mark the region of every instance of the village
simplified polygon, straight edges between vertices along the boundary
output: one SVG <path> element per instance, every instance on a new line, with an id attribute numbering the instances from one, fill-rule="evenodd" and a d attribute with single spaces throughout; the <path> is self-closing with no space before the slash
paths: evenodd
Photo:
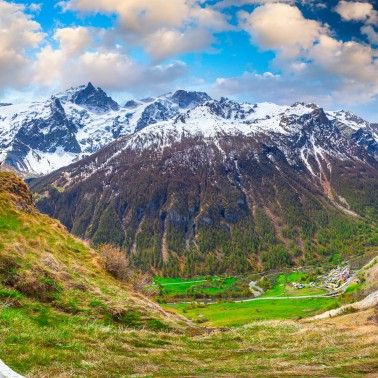
<path id="1" fill-rule="evenodd" d="M 346 285 L 352 283 L 359 283 L 358 278 L 355 278 L 355 273 L 351 269 L 349 265 L 345 265 L 343 266 L 339 266 L 331 270 L 326 274 L 318 277 L 316 281 L 309 284 L 305 284 L 297 282 L 293 282 L 292 285 L 295 290 L 302 289 L 306 287 L 316 287 L 328 289 L 329 292 L 331 293 L 338 290 Z"/>

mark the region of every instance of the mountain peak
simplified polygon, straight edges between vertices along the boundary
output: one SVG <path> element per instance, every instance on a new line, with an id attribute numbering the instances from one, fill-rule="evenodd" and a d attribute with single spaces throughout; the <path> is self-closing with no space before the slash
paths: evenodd
<path id="1" fill-rule="evenodd" d="M 88 82 L 87 87 L 87 89 L 91 90 L 95 90 L 95 88 L 91 82 Z"/>
<path id="2" fill-rule="evenodd" d="M 177 104 L 180 108 L 193 108 L 198 105 L 202 104 L 207 101 L 211 100 L 211 97 L 204 92 L 189 91 L 183 90 L 177 90 L 170 98 L 173 102 Z"/>
<path id="3" fill-rule="evenodd" d="M 65 91 L 59 93 L 54 96 L 62 101 L 66 102 L 66 101 L 74 103 L 78 105 L 86 106 L 90 108 L 94 108 L 102 111 L 119 110 L 119 105 L 99 87 L 96 88 L 91 81 L 86 85 L 81 85 L 76 87 L 72 87 Z"/>
<path id="4" fill-rule="evenodd" d="M 84 88 L 81 87 L 81 89 L 72 95 L 72 102 L 78 105 L 85 105 L 85 106 L 98 108 L 105 111 L 114 110 L 116 111 L 119 110 L 119 105 L 109 96 L 100 88 L 95 88 L 91 82 Z"/>

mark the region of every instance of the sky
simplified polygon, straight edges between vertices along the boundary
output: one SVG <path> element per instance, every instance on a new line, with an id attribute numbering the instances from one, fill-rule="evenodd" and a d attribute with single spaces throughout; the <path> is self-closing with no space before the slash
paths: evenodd
<path id="1" fill-rule="evenodd" d="M 205 91 L 215 98 L 228 97 L 239 101 L 270 102 L 289 105 L 297 101 L 314 102 L 327 109 L 345 109 L 353 111 L 373 122 L 378 122 L 378 1 L 310 0 L 72 0 L 35 2 L 0 0 L 0 102 L 22 102 L 44 99 L 56 92 L 89 82 L 103 89 L 121 103 L 129 99 L 158 95 L 180 89 Z"/>

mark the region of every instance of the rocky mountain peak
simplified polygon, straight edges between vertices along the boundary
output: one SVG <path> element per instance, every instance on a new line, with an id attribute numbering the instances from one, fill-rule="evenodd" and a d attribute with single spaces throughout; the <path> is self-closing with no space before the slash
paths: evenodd
<path id="1" fill-rule="evenodd" d="M 247 115 L 254 111 L 251 108 L 247 113 L 243 110 L 241 105 L 237 102 L 224 97 L 222 97 L 219 101 L 215 100 L 209 101 L 204 104 L 204 106 L 208 107 L 211 113 L 216 115 L 225 119 L 238 119 L 242 120 L 246 118 Z"/>
<path id="2" fill-rule="evenodd" d="M 60 100 L 57 97 L 53 96 L 52 96 L 50 100 L 50 108 L 52 113 L 57 112 L 61 114 L 64 114 L 65 112 Z"/>
<path id="3" fill-rule="evenodd" d="M 141 104 L 134 100 L 128 100 L 125 104 L 124 106 L 125 108 L 134 109 L 140 105 Z"/>
<path id="4" fill-rule="evenodd" d="M 169 98 L 181 108 L 192 108 L 205 102 L 211 100 L 211 97 L 209 96 L 204 92 L 187 91 L 183 90 L 178 90 Z"/>
<path id="5" fill-rule="evenodd" d="M 91 82 L 89 82 L 86 87 L 79 87 L 79 90 L 73 93 L 72 96 L 71 101 L 76 104 L 85 106 L 98 108 L 105 111 L 113 110 L 115 111 L 119 110 L 119 105 L 109 96 L 100 88 L 95 88 Z"/>

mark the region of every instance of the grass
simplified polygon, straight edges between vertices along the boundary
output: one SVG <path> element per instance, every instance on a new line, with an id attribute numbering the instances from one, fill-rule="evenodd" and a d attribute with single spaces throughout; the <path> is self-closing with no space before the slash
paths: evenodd
<path id="1" fill-rule="evenodd" d="M 180 314 L 184 315 L 194 321 L 210 327 L 231 327 L 240 326 L 255 321 L 275 319 L 289 320 L 294 320 L 314 315 L 320 311 L 324 311 L 335 307 L 339 302 L 333 298 L 310 298 L 308 299 L 268 300 L 261 300 L 235 303 L 229 302 L 215 304 L 204 306 L 200 306 L 184 304 L 164 305 L 175 310 Z"/>
<path id="2" fill-rule="evenodd" d="M 378 336 L 375 325 L 367 320 L 372 313 L 351 314 L 321 322 L 306 324 L 285 320 L 256 321 L 245 326 L 222 331 L 180 334 L 169 332 L 141 330 L 131 330 L 124 327 L 106 326 L 93 319 L 78 315 L 74 316 L 59 312 L 53 308 L 44 311 L 44 307 L 12 308 L 2 306 L 0 312 L 1 358 L 15 370 L 31 378 L 36 377 L 41 378 L 54 377 L 58 378 L 77 377 L 97 378 L 128 377 L 134 375 L 145 377 L 181 377 L 185 376 L 218 377 L 267 377 L 288 376 L 311 377 L 360 377 L 376 373 L 378 366 Z M 359 325 L 354 319 L 358 315 Z"/>
<path id="3" fill-rule="evenodd" d="M 155 277 L 154 280 L 155 286 L 154 284 L 153 289 L 160 286 L 164 291 L 164 295 L 167 297 L 181 296 L 185 297 L 187 295 L 188 289 L 193 288 L 193 289 L 202 291 L 204 293 L 213 294 L 219 294 L 224 292 L 232 286 L 238 279 L 234 277 L 223 278 L 216 276 L 212 276 L 210 277 L 196 277 L 191 279 L 173 278 L 169 278 Z"/>
<path id="4" fill-rule="evenodd" d="M 181 328 L 186 322 L 170 314 L 165 313 L 158 307 L 123 283 L 118 281 L 106 272 L 104 261 L 97 253 L 69 234 L 59 222 L 41 214 L 34 208 L 28 188 L 22 181 L 12 174 L 0 172 L 0 297 L 7 303 L 13 303 L 19 307 L 27 308 L 39 303 L 49 308 L 73 315 L 81 315 L 89 318 L 94 317 L 102 324 L 113 324 L 138 328 L 148 327 L 157 328 Z"/>
<path id="5" fill-rule="evenodd" d="M 156 298 L 163 298 L 165 302 L 188 301 L 195 299 L 200 299 L 207 296 L 213 300 L 219 299 L 242 298 L 253 298 L 252 294 L 249 289 L 249 282 L 254 279 L 248 276 L 242 277 L 230 277 L 209 276 L 205 277 L 195 277 L 190 279 L 178 278 L 170 278 L 154 277 L 154 286 L 150 286 L 147 290 L 155 290 L 159 287 L 159 293 Z M 309 276 L 303 272 L 293 272 L 288 274 L 281 274 L 277 277 L 275 286 L 266 292 L 263 296 L 267 297 L 274 296 L 297 296 L 321 294 L 325 294 L 326 291 L 318 288 L 306 287 L 302 289 L 294 289 L 290 283 L 304 281 Z"/>

